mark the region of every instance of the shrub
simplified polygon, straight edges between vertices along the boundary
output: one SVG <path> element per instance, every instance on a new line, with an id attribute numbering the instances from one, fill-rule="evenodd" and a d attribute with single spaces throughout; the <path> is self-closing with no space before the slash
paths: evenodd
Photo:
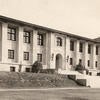
<path id="1" fill-rule="evenodd" d="M 32 66 L 32 72 L 39 73 L 43 67 L 41 63 L 39 61 L 35 61 L 33 65 Z"/>
<path id="2" fill-rule="evenodd" d="M 85 69 L 82 65 L 78 64 L 75 69 L 77 71 L 81 70 L 85 70 Z"/>

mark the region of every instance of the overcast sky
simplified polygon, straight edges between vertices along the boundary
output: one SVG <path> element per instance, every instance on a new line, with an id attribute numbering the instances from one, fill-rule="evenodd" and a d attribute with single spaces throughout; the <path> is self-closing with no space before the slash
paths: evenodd
<path id="1" fill-rule="evenodd" d="M 63 31 L 73 33 L 71 34 L 76 34 L 82 36 L 90 38 L 93 38 L 100 37 L 100 0 L 0 0 L 0 14 L 6 16 L 21 20 L 28 22 L 32 22 L 31 23 L 40 25 L 55 29 Z"/>

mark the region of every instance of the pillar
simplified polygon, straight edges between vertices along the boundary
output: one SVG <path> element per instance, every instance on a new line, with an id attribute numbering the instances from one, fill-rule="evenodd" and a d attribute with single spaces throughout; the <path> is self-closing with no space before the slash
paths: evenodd
<path id="1" fill-rule="evenodd" d="M 88 43 L 86 41 L 84 44 L 84 64 L 85 68 L 88 68 L 87 64 L 88 58 Z"/>
<path id="2" fill-rule="evenodd" d="M 7 45 L 8 47 L 7 42 L 7 32 L 8 24 L 6 23 L 2 23 L 2 55 L 1 59 L 3 63 L 7 62 L 8 56 L 8 50 Z"/>

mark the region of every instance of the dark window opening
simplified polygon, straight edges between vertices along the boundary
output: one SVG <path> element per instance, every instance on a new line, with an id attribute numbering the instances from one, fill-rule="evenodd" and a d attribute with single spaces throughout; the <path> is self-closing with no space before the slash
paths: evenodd
<path id="1" fill-rule="evenodd" d="M 83 43 L 80 43 L 79 46 L 79 52 L 83 52 Z"/>
<path id="2" fill-rule="evenodd" d="M 96 46 L 96 55 L 98 55 L 98 46 Z"/>
<path id="3" fill-rule="evenodd" d="M 96 60 L 95 65 L 96 69 L 97 68 L 98 62 Z"/>
<path id="4" fill-rule="evenodd" d="M 26 72 L 30 72 L 30 68 L 26 68 Z"/>
<path id="5" fill-rule="evenodd" d="M 10 72 L 15 72 L 15 67 L 11 66 L 10 68 Z"/>
<path id="6" fill-rule="evenodd" d="M 88 67 L 90 67 L 90 60 L 88 60 Z"/>
<path id="7" fill-rule="evenodd" d="M 88 48 L 88 54 L 91 54 L 91 45 L 89 43 Z"/>
<path id="8" fill-rule="evenodd" d="M 73 51 L 74 51 L 74 41 L 70 41 L 70 50 Z"/>
<path id="9" fill-rule="evenodd" d="M 74 59 L 70 58 L 70 65 L 73 65 L 73 60 Z"/>

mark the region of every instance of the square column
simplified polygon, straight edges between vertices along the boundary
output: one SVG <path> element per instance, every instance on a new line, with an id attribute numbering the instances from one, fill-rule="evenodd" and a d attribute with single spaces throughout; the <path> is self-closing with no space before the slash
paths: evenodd
<path id="1" fill-rule="evenodd" d="M 92 66 L 93 64 L 92 68 L 95 69 L 95 65 L 96 57 L 96 44 L 93 44 L 93 50 L 92 57 L 93 55 L 92 60 Z"/>
<path id="2" fill-rule="evenodd" d="M 1 60 L 3 63 L 7 62 L 8 54 L 8 50 L 7 45 L 8 47 L 7 42 L 7 32 L 8 24 L 6 23 L 2 23 L 2 52 L 1 56 L 2 54 Z"/>
<path id="3" fill-rule="evenodd" d="M 21 64 L 23 63 L 23 30 L 24 30 L 22 26 L 19 27 L 18 40 L 18 63 Z"/>
<path id="4" fill-rule="evenodd" d="M 49 36 L 50 40 L 50 43 L 49 41 L 50 44 L 49 43 L 50 52 L 50 69 L 55 69 L 56 65 L 55 67 L 55 55 L 56 57 L 55 52 L 55 37 L 54 33 L 50 33 L 50 38 Z"/>
<path id="5" fill-rule="evenodd" d="M 85 68 L 88 68 L 87 64 L 88 58 L 88 43 L 86 41 L 84 44 L 85 49 L 84 47 L 84 64 Z"/>
<path id="6" fill-rule="evenodd" d="M 76 52 L 76 65 L 80 64 L 79 63 L 79 39 L 78 41 L 77 39 L 75 48 Z"/>
<path id="7" fill-rule="evenodd" d="M 33 60 L 33 64 L 36 60 L 37 62 L 37 37 L 38 31 L 37 30 L 33 30 L 33 54 L 32 56 Z"/>
<path id="8" fill-rule="evenodd" d="M 66 67 L 65 69 L 68 70 L 70 70 L 70 65 L 69 67 L 70 59 L 70 37 L 66 37 L 66 43 L 65 41 L 66 47 L 66 51 L 65 49 L 66 54 L 66 58 L 65 59 L 66 61 L 65 60 Z"/>
<path id="9" fill-rule="evenodd" d="M 50 38 L 49 34 L 51 33 L 46 33 L 46 37 L 45 41 L 46 39 L 45 52 L 45 62 L 46 66 L 44 67 L 49 68 L 50 68 L 50 47 L 49 49 L 50 42 Z"/>

